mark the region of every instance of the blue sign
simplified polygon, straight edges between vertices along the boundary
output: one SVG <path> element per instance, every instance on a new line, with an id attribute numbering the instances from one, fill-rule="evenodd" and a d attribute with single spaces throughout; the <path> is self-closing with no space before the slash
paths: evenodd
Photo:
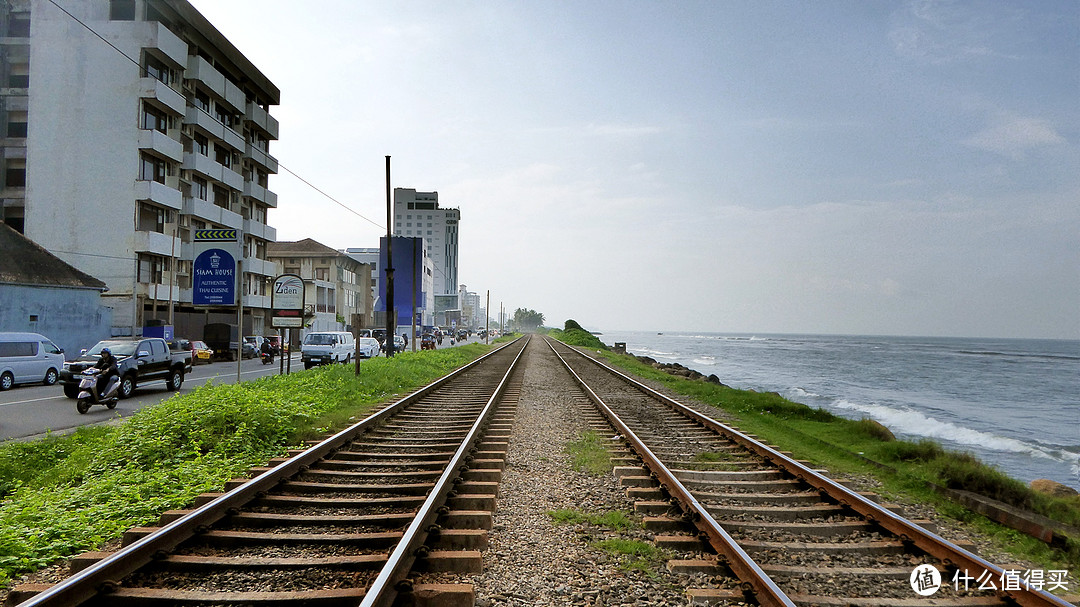
<path id="1" fill-rule="evenodd" d="M 200 306 L 236 306 L 236 263 L 232 254 L 224 249 L 210 248 L 199 254 L 193 262 L 193 305 Z"/>

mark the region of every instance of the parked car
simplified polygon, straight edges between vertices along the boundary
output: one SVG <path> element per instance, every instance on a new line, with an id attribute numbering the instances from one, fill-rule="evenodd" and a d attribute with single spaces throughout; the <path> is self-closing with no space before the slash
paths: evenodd
<path id="1" fill-rule="evenodd" d="M 403 337 L 395 334 L 393 337 L 394 351 L 396 352 L 400 352 L 404 351 L 405 347 L 405 342 Z M 387 349 L 387 344 L 383 343 L 381 347 L 384 353 Z"/>
<path id="2" fill-rule="evenodd" d="M 63 350 L 57 347 L 51 340 L 37 333 L 3 332 L 0 336 L 0 391 L 9 389 L 16 384 L 41 382 L 45 385 L 52 385 L 56 383 L 64 364 Z"/>
<path id="3" fill-rule="evenodd" d="M 381 348 L 379 342 L 375 338 L 369 337 L 362 337 L 357 340 L 357 356 L 360 358 L 372 358 L 378 356 Z"/>
<path id="4" fill-rule="evenodd" d="M 60 381 L 63 385 L 64 393 L 68 398 L 77 398 L 82 371 L 96 363 L 103 348 L 109 348 L 112 355 L 116 357 L 120 375 L 119 398 L 129 398 L 139 384 L 155 380 L 164 380 L 169 391 L 178 391 L 184 379 L 185 371 L 191 367 L 191 351 L 171 351 L 163 338 L 150 338 L 119 338 L 101 341 L 74 361 L 65 363 L 60 373 Z"/>
<path id="5" fill-rule="evenodd" d="M 420 345 L 421 350 L 435 350 L 436 348 L 435 336 L 429 333 L 422 334 Z"/>
<path id="6" fill-rule="evenodd" d="M 191 341 L 192 351 L 192 360 L 193 364 L 208 364 L 212 361 L 213 351 L 204 341 Z"/>
<path id="7" fill-rule="evenodd" d="M 312 366 L 337 362 L 350 362 L 352 357 L 355 346 L 354 339 L 351 333 L 338 331 L 308 333 L 301 344 L 302 360 L 306 369 L 310 369 Z"/>

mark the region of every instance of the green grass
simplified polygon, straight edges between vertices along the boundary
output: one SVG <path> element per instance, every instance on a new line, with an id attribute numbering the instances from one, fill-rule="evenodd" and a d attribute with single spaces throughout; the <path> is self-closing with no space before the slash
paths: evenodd
<path id="1" fill-rule="evenodd" d="M 607 528 L 616 531 L 622 531 L 641 526 L 640 522 L 630 513 L 623 511 L 609 511 L 601 513 L 586 513 L 572 509 L 560 509 L 546 513 L 557 524 L 589 524 L 594 526 Z"/>
<path id="2" fill-rule="evenodd" d="M 0 587 L 7 587 L 15 577 L 115 539 L 132 526 L 153 524 L 162 511 L 186 506 L 199 493 L 221 490 L 226 481 L 308 439 L 345 425 L 371 412 L 376 405 L 426 384 L 486 352 L 490 347 L 472 344 L 455 348 L 400 354 L 392 359 L 378 358 L 363 362 L 360 377 L 354 376 L 352 365 L 328 366 L 286 376 L 273 376 L 236 385 L 208 385 L 140 411 L 121 425 L 83 428 L 71 434 L 29 442 L 9 442 L 0 446 Z"/>
<path id="3" fill-rule="evenodd" d="M 571 456 L 571 467 L 575 470 L 596 475 L 601 475 L 611 473 L 614 467 L 610 459 L 610 455 L 607 449 L 607 441 L 594 431 L 588 431 L 581 434 L 578 440 L 568 443 L 565 450 Z"/>
<path id="4" fill-rule="evenodd" d="M 591 545 L 617 558 L 621 570 L 637 570 L 647 573 L 652 573 L 654 569 L 662 565 L 669 557 L 668 553 L 650 542 L 620 538 L 609 538 L 592 543 Z"/>

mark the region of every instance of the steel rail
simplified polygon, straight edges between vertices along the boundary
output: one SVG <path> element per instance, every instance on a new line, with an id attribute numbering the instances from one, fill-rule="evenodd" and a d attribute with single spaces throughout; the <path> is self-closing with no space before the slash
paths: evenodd
<path id="1" fill-rule="evenodd" d="M 497 387 L 426 499 L 376 578 L 369 587 L 359 607 L 389 607 L 397 597 L 398 591 L 397 585 L 407 576 L 417 556 L 417 552 L 425 543 L 429 534 L 438 532 L 438 527 L 434 525 L 440 511 L 453 487 L 456 478 L 465 470 L 466 461 L 503 396 L 510 381 L 511 376 L 517 368 L 531 337 L 526 336 L 514 342 L 524 339 L 524 343 L 500 381 Z"/>
<path id="2" fill-rule="evenodd" d="M 706 509 L 691 493 L 671 471 L 573 369 L 548 339 L 548 346 L 587 395 L 617 429 L 642 460 L 644 464 L 667 492 L 679 502 L 685 512 L 689 513 L 694 526 L 707 537 L 711 546 L 724 558 L 723 563 L 733 571 L 740 581 L 743 593 L 763 607 L 796 607 L 792 601 L 760 567 L 752 558 L 717 522 Z"/>
<path id="3" fill-rule="evenodd" d="M 787 473 L 856 512 L 868 522 L 875 524 L 897 536 L 902 542 L 909 544 L 940 560 L 946 565 L 967 572 L 982 570 L 1001 580 L 1005 574 L 1005 570 L 890 511 L 825 476 L 734 428 L 708 417 L 657 391 L 624 373 L 580 351 L 572 349 L 585 359 L 631 384 L 644 393 L 664 403 L 708 428 L 727 436 L 739 444 L 782 469 Z M 1026 588 L 1018 590 L 997 590 L 996 595 L 1023 607 L 1073 607 L 1070 603 L 1043 590 Z"/>
<path id="4" fill-rule="evenodd" d="M 317 461 L 345 444 L 358 435 L 382 423 L 389 417 L 442 387 L 515 343 L 509 342 L 445 376 L 415 391 L 351 426 L 262 473 L 240 486 L 222 495 L 21 603 L 16 607 L 73 607 L 118 587 L 121 579 L 209 527 L 233 510 L 271 489 L 282 481 L 304 471 Z"/>

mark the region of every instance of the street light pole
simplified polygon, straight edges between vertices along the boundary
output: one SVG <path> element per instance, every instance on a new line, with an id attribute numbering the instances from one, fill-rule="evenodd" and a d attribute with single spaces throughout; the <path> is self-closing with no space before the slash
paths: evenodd
<path id="1" fill-rule="evenodd" d="M 386 334 L 386 348 L 387 356 L 392 357 L 394 353 L 394 338 L 396 327 L 393 273 L 392 254 L 392 211 L 391 188 L 391 177 L 390 168 L 391 156 L 387 155 L 385 159 L 387 220 L 387 248 L 386 281 L 386 321 L 387 325 Z"/>

